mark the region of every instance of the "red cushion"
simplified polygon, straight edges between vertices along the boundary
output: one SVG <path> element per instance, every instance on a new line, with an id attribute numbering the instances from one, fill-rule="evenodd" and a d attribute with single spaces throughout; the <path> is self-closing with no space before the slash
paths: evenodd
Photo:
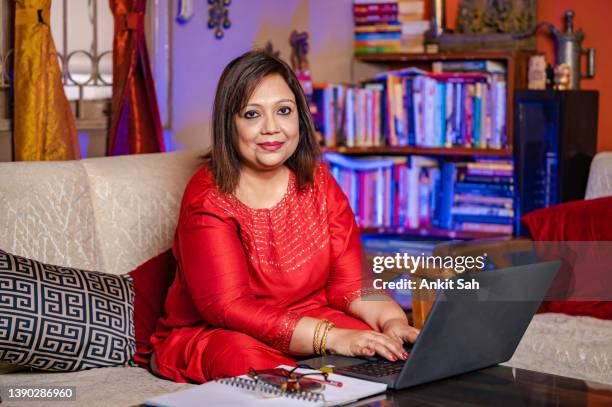
<path id="1" fill-rule="evenodd" d="M 174 278 L 177 263 L 170 249 L 143 263 L 129 273 L 133 280 L 135 293 L 134 306 L 134 317 L 136 348 L 134 360 L 140 366 L 148 369 L 150 356 L 153 350 L 150 343 L 150 337 L 155 331 L 157 321 L 164 311 L 164 304 L 167 291 Z"/>
<path id="2" fill-rule="evenodd" d="M 521 221 L 527 228 L 533 240 L 538 241 L 612 241 L 612 196 L 590 200 L 574 201 L 534 211 L 522 217 Z M 545 304 L 545 310 L 549 312 L 558 312 L 573 315 L 585 315 L 605 319 L 612 319 L 612 302 L 608 301 L 550 301 Z"/>

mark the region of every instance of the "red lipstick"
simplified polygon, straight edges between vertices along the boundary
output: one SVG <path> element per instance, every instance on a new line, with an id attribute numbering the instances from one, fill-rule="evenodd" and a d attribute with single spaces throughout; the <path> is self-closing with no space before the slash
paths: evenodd
<path id="1" fill-rule="evenodd" d="M 263 149 L 269 151 L 275 151 L 279 149 L 283 146 L 284 142 L 276 141 L 272 142 L 268 142 L 258 143 L 257 145 Z"/>

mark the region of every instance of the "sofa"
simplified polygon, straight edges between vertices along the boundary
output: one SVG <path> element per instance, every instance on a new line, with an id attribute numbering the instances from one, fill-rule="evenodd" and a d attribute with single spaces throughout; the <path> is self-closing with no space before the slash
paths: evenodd
<path id="1" fill-rule="evenodd" d="M 98 158 L 61 162 L 30 162 L 0 163 L 0 248 L 7 252 L 52 264 L 99 271 L 117 275 L 126 273 L 171 247 L 177 221 L 180 202 L 185 185 L 199 166 L 201 151 L 186 151 L 176 153 Z M 151 397 L 192 386 L 159 379 L 140 367 L 112 367 L 65 373 L 18 372 L 0 375 L 0 385 L 66 385 L 77 386 L 77 405 L 98 406 L 121 406 L 136 405 Z M 36 406 L 37 402 L 23 402 L 29 406 Z M 49 401 L 41 401 L 39 405 L 49 405 Z"/>
<path id="2" fill-rule="evenodd" d="M 0 249 L 47 263 L 104 272 L 116 275 L 124 274 L 171 247 L 183 190 L 190 177 L 199 166 L 201 151 L 85 159 L 80 161 L 54 162 L 0 163 Z M 540 314 L 535 316 L 516 352 L 507 365 L 579 378 L 612 385 L 612 322 L 588 317 L 573 317 L 560 314 Z M 178 384 L 157 378 L 143 368 L 130 366 L 120 366 L 64 373 L 20 371 L 0 375 L 0 386 L 33 385 L 76 385 L 77 402 L 69 405 L 106 406 L 123 406 L 136 405 L 154 396 L 186 388 L 192 384 Z M 586 198 L 612 195 L 612 153 L 600 153 L 593 161 Z M 43 402 L 22 402 L 26 406 L 49 405 Z"/>

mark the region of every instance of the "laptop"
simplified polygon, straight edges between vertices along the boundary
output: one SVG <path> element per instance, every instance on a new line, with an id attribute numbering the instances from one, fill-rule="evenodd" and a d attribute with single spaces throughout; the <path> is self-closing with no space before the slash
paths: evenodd
<path id="1" fill-rule="evenodd" d="M 455 288 L 460 278 L 467 282 L 478 282 L 478 290 L 462 289 L 438 290 L 436 299 L 426 322 L 413 346 L 406 344 L 409 359 L 392 362 L 380 357 L 358 358 L 331 355 L 300 361 L 315 369 L 332 364 L 336 373 L 387 384 L 389 388 L 401 389 L 496 365 L 510 359 L 551 284 L 560 266 L 559 260 L 509 268 L 462 274 L 453 277 Z"/>

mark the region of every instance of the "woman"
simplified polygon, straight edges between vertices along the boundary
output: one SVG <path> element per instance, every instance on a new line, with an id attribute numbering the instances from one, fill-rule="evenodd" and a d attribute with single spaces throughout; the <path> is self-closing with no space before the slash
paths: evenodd
<path id="1" fill-rule="evenodd" d="M 402 345 L 404 341 L 414 341 L 418 331 L 409 326 L 405 314 L 398 305 L 387 297 L 367 300 L 368 285 L 362 281 L 362 253 L 358 230 L 346 197 L 328 171 L 320 162 L 307 102 L 298 81 L 290 68 L 282 61 L 263 52 L 253 51 L 233 60 L 223 72 L 216 93 L 213 116 L 213 146 L 204 166 L 194 175 L 185 190 L 173 250 L 179 264 L 175 281 L 168 291 L 166 313 L 152 339 L 155 350 L 155 368 L 159 374 L 179 382 L 204 382 L 221 377 L 244 374 L 249 367 L 264 369 L 283 364 L 295 364 L 294 356 L 330 353 L 350 356 L 379 354 L 390 360 L 407 357 Z"/>

